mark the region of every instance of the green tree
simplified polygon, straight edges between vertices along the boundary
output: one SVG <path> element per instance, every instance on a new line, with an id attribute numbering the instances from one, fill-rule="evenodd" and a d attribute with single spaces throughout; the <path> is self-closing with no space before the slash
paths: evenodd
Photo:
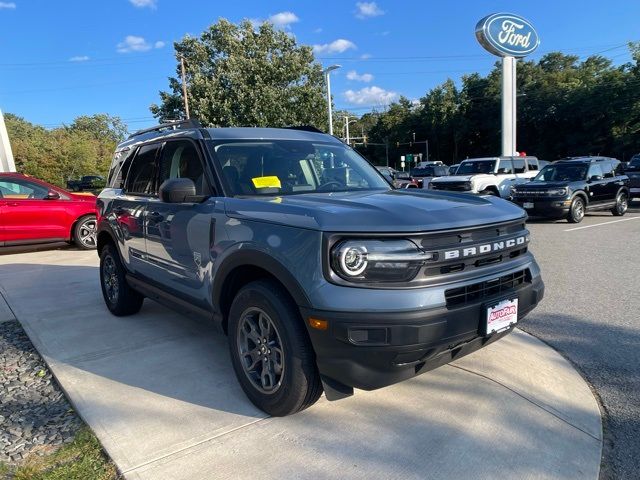
<path id="1" fill-rule="evenodd" d="M 191 115 L 209 126 L 268 126 L 275 127 L 303 124 L 326 128 L 324 85 L 321 65 L 315 61 L 311 47 L 297 45 L 295 38 L 266 22 L 255 29 L 253 24 L 247 20 L 237 25 L 222 19 L 205 30 L 198 38 L 187 36 L 174 44 L 177 58 L 184 57 Z M 170 92 L 160 92 L 161 104 L 150 106 L 152 114 L 162 121 L 184 117 L 181 85 L 179 80 L 180 66 L 178 61 L 175 77 L 169 79 Z"/>

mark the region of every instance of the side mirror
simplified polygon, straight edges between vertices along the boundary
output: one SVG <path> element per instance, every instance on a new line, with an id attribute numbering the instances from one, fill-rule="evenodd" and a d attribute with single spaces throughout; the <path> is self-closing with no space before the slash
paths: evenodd
<path id="1" fill-rule="evenodd" d="M 599 175 L 594 175 L 590 177 L 589 181 L 591 182 L 595 181 L 599 181 L 603 179 L 603 177 Z"/>
<path id="2" fill-rule="evenodd" d="M 51 190 L 50 189 L 44 199 L 47 200 L 57 200 L 61 198 L 60 194 L 58 192 Z"/>
<path id="3" fill-rule="evenodd" d="M 166 180 L 159 186 L 159 197 L 162 202 L 169 203 L 185 203 L 191 201 L 193 201 L 196 196 L 196 190 L 194 182 L 188 178 L 175 178 Z"/>

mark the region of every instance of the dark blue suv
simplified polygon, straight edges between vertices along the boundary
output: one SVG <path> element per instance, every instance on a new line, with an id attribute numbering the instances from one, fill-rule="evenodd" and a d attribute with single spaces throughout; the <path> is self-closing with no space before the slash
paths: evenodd
<path id="1" fill-rule="evenodd" d="M 98 245 L 101 285 L 106 305 L 114 315 L 131 315 L 140 310 L 145 296 L 187 313 L 203 316 L 228 335 L 231 360 L 238 379 L 251 402 L 272 415 L 288 415 L 315 403 L 323 389 L 330 401 L 353 393 L 354 388 L 372 390 L 415 376 L 478 349 L 507 334 L 542 299 L 544 288 L 538 266 L 530 252 L 525 211 L 504 200 L 421 190 L 394 190 L 378 171 L 350 147 L 331 136 L 307 129 L 235 128 L 206 129 L 191 121 L 168 124 L 136 133 L 116 148 L 106 190 L 98 198 Z"/>

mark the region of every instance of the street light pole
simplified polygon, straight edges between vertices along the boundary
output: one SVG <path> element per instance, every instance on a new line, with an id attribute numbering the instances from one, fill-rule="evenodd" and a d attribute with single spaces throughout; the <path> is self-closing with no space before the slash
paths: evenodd
<path id="1" fill-rule="evenodd" d="M 329 134 L 333 135 L 332 107 L 331 91 L 330 84 L 330 72 L 337 69 L 341 67 L 341 65 L 332 65 L 323 70 L 324 75 L 327 89 L 328 116 L 329 126 Z"/>

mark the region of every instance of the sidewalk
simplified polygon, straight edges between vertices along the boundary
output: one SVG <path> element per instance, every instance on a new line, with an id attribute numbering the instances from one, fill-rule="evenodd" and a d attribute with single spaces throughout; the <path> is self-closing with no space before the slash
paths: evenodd
<path id="1" fill-rule="evenodd" d="M 140 315 L 124 318 L 112 317 L 105 308 L 99 291 L 96 253 L 65 250 L 0 256 L 0 290 L 82 417 L 89 424 L 121 471 L 130 479 L 268 479 L 277 478 L 394 479 L 503 478 L 526 479 L 598 479 L 602 441 L 599 408 L 588 386 L 567 361 L 540 341 L 520 331 L 472 355 L 411 380 L 374 392 L 357 391 L 355 396 L 335 403 L 322 400 L 303 413 L 285 418 L 268 418 L 245 399 L 231 371 L 225 337 L 208 331 L 206 327 L 147 300 Z"/>

